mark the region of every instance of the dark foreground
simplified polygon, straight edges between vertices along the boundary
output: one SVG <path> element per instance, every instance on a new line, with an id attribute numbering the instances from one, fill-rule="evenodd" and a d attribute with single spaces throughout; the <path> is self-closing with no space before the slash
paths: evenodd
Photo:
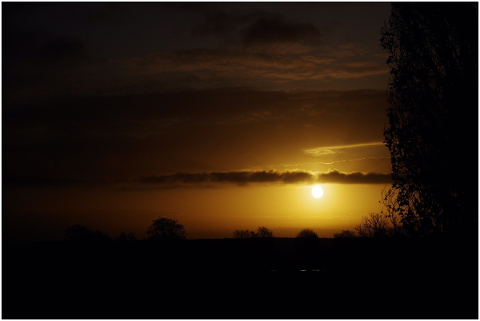
<path id="1" fill-rule="evenodd" d="M 102 244 L 47 243 L 14 244 L 4 243 L 2 257 L 2 319 L 196 319 L 388 319 L 392 318 L 409 319 L 478 319 L 478 240 L 449 240 L 441 239 L 419 240 L 350 240 L 322 239 L 317 243 L 300 242 L 295 239 L 243 240 L 226 239 L 222 240 L 191 240 L 176 242 L 110 242 Z"/>

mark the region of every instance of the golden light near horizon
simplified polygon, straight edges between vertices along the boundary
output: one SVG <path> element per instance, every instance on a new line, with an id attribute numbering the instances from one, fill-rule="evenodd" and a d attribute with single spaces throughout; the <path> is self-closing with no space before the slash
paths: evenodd
<path id="1" fill-rule="evenodd" d="M 323 193 L 323 189 L 318 185 L 314 185 L 312 188 L 312 196 L 317 199 L 322 197 L 324 192 Z"/>

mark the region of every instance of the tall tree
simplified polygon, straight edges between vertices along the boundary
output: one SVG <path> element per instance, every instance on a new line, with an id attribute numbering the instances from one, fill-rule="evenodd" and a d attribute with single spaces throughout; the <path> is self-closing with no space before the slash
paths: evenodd
<path id="1" fill-rule="evenodd" d="M 402 224 L 409 233 L 423 235 L 437 232 L 464 233 L 470 226 L 475 233 L 477 225 L 478 169 L 478 99 L 478 7 L 476 2 L 430 3 L 426 2 L 414 3 L 393 2 L 391 16 L 382 31 L 381 45 L 389 54 L 388 63 L 391 68 L 388 95 L 390 106 L 388 110 L 389 123 L 384 132 L 385 142 L 391 154 L 393 187 L 396 191 Z"/>

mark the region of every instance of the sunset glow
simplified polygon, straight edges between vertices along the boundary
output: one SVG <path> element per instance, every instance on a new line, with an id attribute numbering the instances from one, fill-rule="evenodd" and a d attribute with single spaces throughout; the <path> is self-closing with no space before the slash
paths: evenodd
<path id="1" fill-rule="evenodd" d="M 231 237 L 234 230 L 267 226 L 277 236 L 293 237 L 301 228 L 311 228 L 321 237 L 331 237 L 335 232 L 351 228 L 367 213 L 382 210 L 378 203 L 382 189 L 390 183 L 391 168 L 389 151 L 383 143 L 383 128 L 387 122 L 385 88 L 389 72 L 382 49 L 378 43 L 378 29 L 389 14 L 390 4 L 292 3 L 224 3 L 187 6 L 164 3 L 139 5 L 84 4 L 78 12 L 74 3 L 62 5 L 62 36 L 57 35 L 58 25 L 51 25 L 59 11 L 55 5 L 47 3 L 31 10 L 13 9 L 5 17 L 8 28 L 4 48 L 13 48 L 19 42 L 7 36 L 23 29 L 31 43 L 5 55 L 4 72 L 26 82 L 4 80 L 4 201 L 5 238 L 19 240 L 59 240 L 68 226 L 80 224 L 109 233 L 113 237 L 127 230 L 142 239 L 150 222 L 161 215 L 184 223 L 188 239 Z M 142 33 L 142 37 L 127 30 L 136 30 L 140 23 L 156 34 Z M 325 29 L 330 20 L 345 22 L 349 27 Z M 110 15 L 119 16 L 100 24 L 95 20 Z M 51 75 L 37 82 L 31 80 L 43 74 Z M 108 47 L 100 39 L 111 39 Z M 36 224 L 24 226 L 26 220 Z"/>
<path id="2" fill-rule="evenodd" d="M 182 2 L 138 2 L 2 1 L 2 319 L 156 319 L 259 319 L 478 319 L 478 20 L 478 2 Z"/>

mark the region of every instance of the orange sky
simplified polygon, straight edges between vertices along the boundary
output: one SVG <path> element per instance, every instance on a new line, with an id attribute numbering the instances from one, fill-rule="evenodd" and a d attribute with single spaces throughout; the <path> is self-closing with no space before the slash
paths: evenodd
<path id="1" fill-rule="evenodd" d="M 363 215 L 380 211 L 380 192 L 389 182 L 390 165 L 389 152 L 383 144 L 383 128 L 387 121 L 386 87 L 388 76 L 386 57 L 379 44 L 380 29 L 390 10 L 389 3 L 232 3 L 190 4 L 145 3 L 23 4 L 4 3 L 3 7 L 4 25 L 4 55 L 2 158 L 2 207 L 4 236 L 11 240 L 59 240 L 68 226 L 78 224 L 108 232 L 113 238 L 122 232 L 133 232 L 141 239 L 152 220 L 160 216 L 176 219 L 185 226 L 188 238 L 231 237 L 234 230 L 265 226 L 273 230 L 275 236 L 294 236 L 301 228 L 313 228 L 320 236 L 329 237 L 343 229 L 353 229 Z M 311 185 L 320 183 L 325 193 L 319 200 L 311 196 Z M 132 30 L 144 30 L 139 35 Z"/>

